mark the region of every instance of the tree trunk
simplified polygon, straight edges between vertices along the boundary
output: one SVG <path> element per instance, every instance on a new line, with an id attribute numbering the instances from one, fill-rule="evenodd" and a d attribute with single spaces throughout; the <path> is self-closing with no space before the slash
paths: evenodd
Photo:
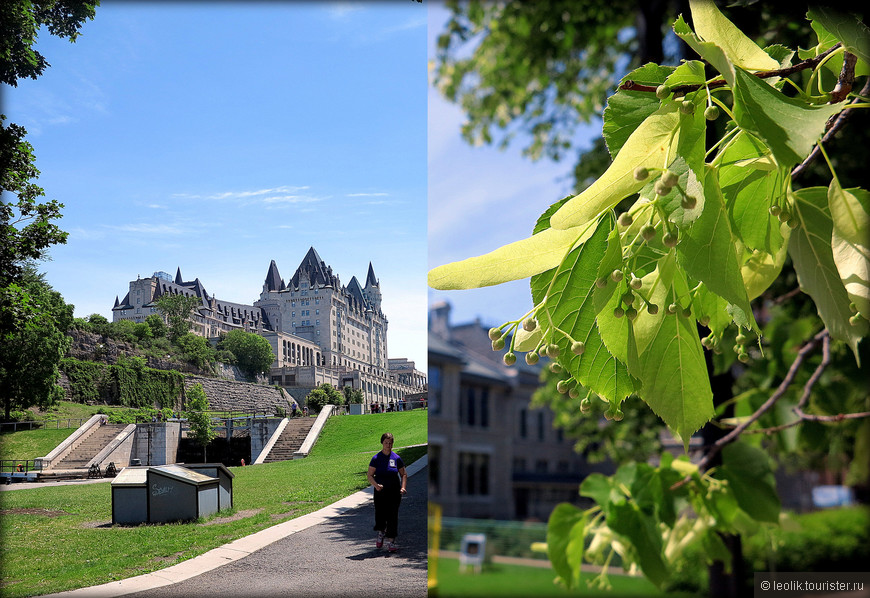
<path id="1" fill-rule="evenodd" d="M 742 543 L 739 535 L 719 534 L 731 554 L 730 573 L 726 564 L 720 561 L 715 561 L 708 567 L 709 583 L 709 594 L 711 598 L 740 598 L 752 593 L 751 588 L 746 585 L 745 568 L 742 551 Z M 714 406 L 718 406 L 732 398 L 732 387 L 734 379 L 730 370 L 722 374 L 714 375 L 711 351 L 706 351 L 705 356 L 712 389 Z M 720 438 L 728 432 L 709 422 L 701 431 L 704 454 Z M 733 405 L 728 407 L 722 417 L 733 417 Z M 721 451 L 710 465 L 714 467 L 721 464 Z"/>

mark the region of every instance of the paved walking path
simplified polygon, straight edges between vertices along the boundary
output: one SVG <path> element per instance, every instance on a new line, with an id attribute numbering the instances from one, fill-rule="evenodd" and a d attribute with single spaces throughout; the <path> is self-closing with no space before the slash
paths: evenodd
<path id="1" fill-rule="evenodd" d="M 425 597 L 427 593 L 427 460 L 425 456 L 409 466 L 408 494 L 402 501 L 399 514 L 399 551 L 393 554 L 374 546 L 372 488 L 366 489 L 313 513 L 291 520 L 238 540 L 166 569 L 116 582 L 52 595 L 67 598 L 97 598 L 123 595 L 138 598 L 229 596 L 268 598 L 280 596 L 315 598 L 336 596 L 363 597 Z"/>

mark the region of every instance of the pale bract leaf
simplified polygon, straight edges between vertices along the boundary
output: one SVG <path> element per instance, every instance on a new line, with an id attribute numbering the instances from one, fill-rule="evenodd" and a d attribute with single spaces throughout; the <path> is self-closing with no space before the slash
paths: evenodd
<path id="1" fill-rule="evenodd" d="M 681 15 L 678 17 L 673 26 L 674 33 L 679 37 L 705 60 L 713 66 L 717 71 L 721 73 L 729 85 L 733 85 L 734 77 L 734 69 L 733 65 L 725 54 L 724 50 L 712 42 L 708 42 L 704 41 L 692 31 Z"/>
<path id="2" fill-rule="evenodd" d="M 540 326 L 538 326 L 532 331 L 527 331 L 521 325 L 517 330 L 514 343 L 514 349 L 517 351 L 526 352 L 534 350 L 540 345 L 542 338 L 542 331 Z"/>
<path id="3" fill-rule="evenodd" d="M 503 246 L 489 253 L 436 267 L 429 272 L 428 283 L 432 288 L 443 290 L 469 289 L 500 284 L 508 281 L 526 278 L 553 268 L 559 264 L 572 245 L 590 235 L 594 227 L 578 228 L 563 230 L 547 229 L 526 239 Z"/>
<path id="4" fill-rule="evenodd" d="M 844 341 L 850 346 L 859 364 L 858 343 L 860 339 L 860 331 L 849 323 L 851 312 L 849 308 L 850 299 L 842 282 L 834 260 L 832 245 L 833 226 L 828 205 L 827 187 L 813 187 L 799 190 L 793 194 L 795 212 L 799 225 L 792 233 L 789 243 L 789 251 L 801 289 L 813 299 L 819 314 L 832 338 Z"/>
<path id="5" fill-rule="evenodd" d="M 643 121 L 626 141 L 609 167 L 596 181 L 585 190 L 565 203 L 550 219 L 551 227 L 558 229 L 566 229 L 582 225 L 594 219 L 604 211 L 613 207 L 623 199 L 643 188 L 645 182 L 635 180 L 634 172 L 637 167 L 661 168 L 676 156 L 676 149 L 679 139 L 680 112 L 675 104 L 668 104 L 658 110 Z"/>
<path id="6" fill-rule="evenodd" d="M 779 68 L 779 63 L 771 57 L 761 48 L 749 38 L 718 10 L 713 0 L 690 0 L 690 8 L 695 31 L 700 38 L 706 42 L 710 42 L 721 48 L 731 63 L 749 70 L 771 70 Z"/>
<path id="7" fill-rule="evenodd" d="M 788 98 L 764 81 L 740 68 L 736 68 L 733 88 L 734 100 L 733 112 L 737 124 L 743 129 L 762 139 L 772 152 L 778 164 L 785 168 L 789 168 L 801 162 L 809 153 L 825 129 L 825 124 L 830 117 L 843 109 L 845 102 L 835 104 L 817 105 L 810 104 L 798 98 Z"/>
<path id="8" fill-rule="evenodd" d="M 864 319 L 870 319 L 870 194 L 861 188 L 843 190 L 837 180 L 833 179 L 828 189 L 828 202 L 833 224 L 832 239 L 833 258 L 848 295 Z"/>

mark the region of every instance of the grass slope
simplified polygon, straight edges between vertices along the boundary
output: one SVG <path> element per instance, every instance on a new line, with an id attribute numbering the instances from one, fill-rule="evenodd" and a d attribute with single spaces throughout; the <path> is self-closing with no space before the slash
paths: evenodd
<path id="1" fill-rule="evenodd" d="M 379 439 L 382 432 L 391 431 L 396 437 L 396 446 L 425 443 L 427 436 L 426 410 L 408 412 L 334 417 L 328 421 L 321 437 L 308 458 L 247 467 L 234 467 L 234 510 L 221 512 L 205 521 L 163 525 L 111 526 L 111 492 L 109 483 L 38 488 L 0 493 L 0 564 L 2 568 L 0 595 L 11 597 L 40 595 L 104 583 L 164 568 L 273 525 L 314 511 L 368 486 L 365 474 L 369 459 L 380 447 Z M 423 448 L 396 450 L 409 463 L 426 453 Z"/>
<path id="2" fill-rule="evenodd" d="M 27 459 L 31 460 L 48 455 L 51 451 L 77 429 L 75 428 L 67 429 L 40 429 L 19 431 L 0 434 L 0 459 L 6 460 L 10 459 L 23 460 Z"/>

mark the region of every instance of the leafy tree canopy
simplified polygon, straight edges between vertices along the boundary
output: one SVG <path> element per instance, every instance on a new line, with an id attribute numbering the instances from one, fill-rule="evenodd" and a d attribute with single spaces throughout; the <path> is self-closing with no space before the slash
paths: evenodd
<path id="1" fill-rule="evenodd" d="M 166 319 L 169 331 L 169 336 L 172 341 L 176 342 L 183 336 L 191 330 L 192 326 L 191 318 L 195 310 L 200 304 L 200 300 L 194 296 L 188 296 L 180 294 L 164 294 L 158 298 L 155 304 L 158 310 Z"/>
<path id="2" fill-rule="evenodd" d="M 821 381 L 837 361 L 848 354 L 859 372 L 870 313 L 870 253 L 865 232 L 870 228 L 870 193 L 841 177 L 837 160 L 826 151 L 835 135 L 864 140 L 845 124 L 850 115 L 870 107 L 870 39 L 867 27 L 854 16 L 815 6 L 807 14 L 813 32 L 796 51 L 781 45 L 760 46 L 720 12 L 712 0 L 690 0 L 691 15 L 676 17 L 671 29 L 696 55 L 675 66 L 644 63 L 624 76 L 602 112 L 603 136 L 612 162 L 583 192 L 555 202 L 536 222 L 531 236 L 489 253 L 432 269 L 428 284 L 443 290 L 481 287 L 529 277 L 534 309 L 489 331 L 494 347 L 511 339 L 504 363 L 514 363 L 516 350 L 552 358 L 558 391 L 579 399 L 581 412 L 603 403 L 607 420 L 624 420 L 623 401 L 632 394 L 645 402 L 683 443 L 715 416 L 713 368 L 737 369 L 770 358 L 775 379 L 728 402 L 745 410 L 739 419 L 722 418 L 723 433 L 696 463 L 664 453 L 657 467 L 643 462 L 625 462 L 613 476 L 590 475 L 579 490 L 596 505 L 586 511 L 560 504 L 549 519 L 548 554 L 560 578 L 569 586 L 578 584 L 583 559 L 605 565 L 615 552 L 660 587 L 667 585 L 673 560 L 689 545 L 701 545 L 711 561 L 731 562 L 731 550 L 722 540 L 779 521 L 780 505 L 768 453 L 748 438 L 755 432 L 775 433 L 804 423 L 834 425 L 870 417 L 866 393 L 843 392 L 866 378 Z M 781 336 L 782 330 L 769 325 L 771 305 L 758 301 L 779 277 L 790 259 L 800 290 L 810 297 L 817 313 L 793 332 L 798 343 L 784 353 L 763 335 Z M 801 188 L 796 181 L 816 159 L 828 171 L 824 183 Z M 826 385 L 844 398 L 826 397 Z"/>
<path id="3" fill-rule="evenodd" d="M 228 333 L 218 344 L 218 349 L 230 351 L 233 355 L 238 366 L 249 378 L 253 378 L 257 375 L 268 372 L 275 359 L 271 344 L 264 338 L 256 334 L 235 330 Z"/>
<path id="4" fill-rule="evenodd" d="M 0 398 L 3 402 L 5 418 L 9 420 L 12 410 L 26 409 L 32 406 L 49 407 L 62 397 L 62 390 L 57 384 L 59 374 L 58 365 L 69 346 L 70 340 L 66 333 L 73 321 L 73 306 L 66 304 L 60 294 L 55 291 L 31 269 L 25 271 L 22 281 L 0 287 Z"/>

